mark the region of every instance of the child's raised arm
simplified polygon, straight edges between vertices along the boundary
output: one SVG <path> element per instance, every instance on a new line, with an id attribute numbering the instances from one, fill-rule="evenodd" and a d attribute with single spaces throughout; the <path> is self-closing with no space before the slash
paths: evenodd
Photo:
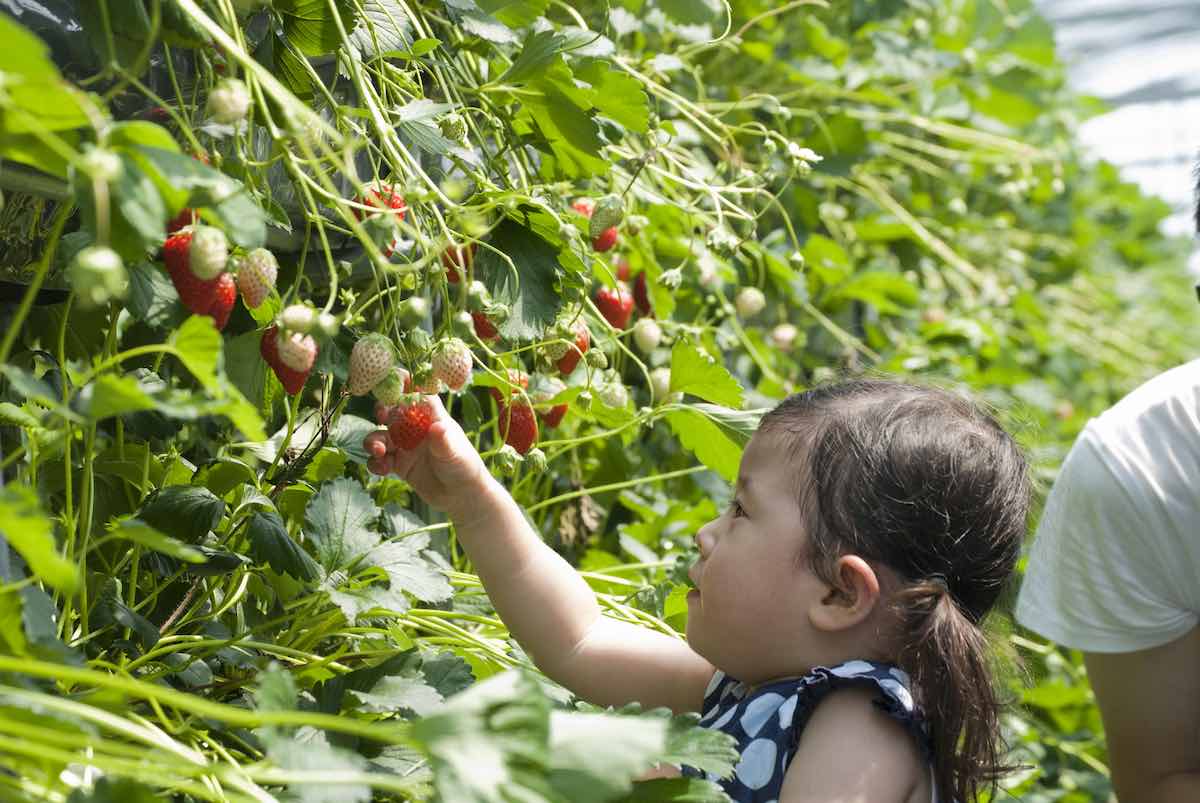
<path id="1" fill-rule="evenodd" d="M 696 710 L 715 669 L 683 641 L 639 626 L 604 617 L 592 589 L 567 562 L 541 541 L 507 491 L 493 478 L 457 422 L 449 417 L 437 396 L 430 398 L 438 415 L 424 443 L 397 459 L 396 470 L 428 504 L 446 511 L 500 618 L 542 671 L 580 697 L 598 705 L 620 705 L 635 701 L 646 707 L 666 706 L 677 712 Z"/>

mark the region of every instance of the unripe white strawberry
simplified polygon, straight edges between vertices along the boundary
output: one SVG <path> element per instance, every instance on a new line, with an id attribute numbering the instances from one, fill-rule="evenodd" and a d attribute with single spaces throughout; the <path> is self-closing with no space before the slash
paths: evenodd
<path id="1" fill-rule="evenodd" d="M 640 318 L 633 328 L 633 338 L 642 352 L 647 354 L 657 348 L 662 338 L 662 329 L 654 319 L 648 318 Z"/>
<path id="2" fill-rule="evenodd" d="M 400 403 L 405 392 L 405 388 L 409 381 L 409 372 L 401 366 L 395 365 L 371 390 L 372 395 L 381 403 L 385 405 L 396 405 Z"/>
<path id="3" fill-rule="evenodd" d="M 655 400 L 660 402 L 666 399 L 670 392 L 671 373 L 669 367 L 661 367 L 655 369 L 650 372 L 650 381 Z"/>
<path id="4" fill-rule="evenodd" d="M 442 343 L 434 353 L 432 361 L 433 376 L 445 384 L 450 389 L 456 391 L 461 390 L 470 381 L 472 368 L 472 356 L 469 347 L 461 340 L 457 338 L 450 338 Z"/>
<path id="5" fill-rule="evenodd" d="M 620 381 L 619 377 L 614 376 L 597 387 L 597 396 L 605 406 L 616 408 L 623 408 L 628 404 L 629 398 L 628 392 L 624 384 Z"/>
<path id="6" fill-rule="evenodd" d="M 777 348 L 784 351 L 790 350 L 795 343 L 799 333 L 797 327 L 789 323 L 781 323 L 772 329 L 769 336 L 772 344 Z"/>
<path id="7" fill-rule="evenodd" d="M 327 337 L 333 337 L 337 335 L 340 327 L 340 322 L 337 316 L 327 312 L 322 312 L 317 315 L 316 327 Z"/>
<path id="8" fill-rule="evenodd" d="M 762 291 L 755 287 L 745 287 L 740 290 L 735 299 L 735 306 L 740 317 L 745 318 L 752 317 L 763 310 L 766 304 L 766 300 Z"/>
<path id="9" fill-rule="evenodd" d="M 265 248 L 258 248 L 251 251 L 241 262 L 237 275 L 237 284 L 246 306 L 253 309 L 261 305 L 274 288 L 278 270 L 278 264 L 273 254 Z"/>
<path id="10" fill-rule="evenodd" d="M 216 278 L 225 270 L 228 260 L 228 243 L 224 234 L 220 229 L 209 226 L 197 226 L 192 234 L 188 255 L 188 265 L 191 272 L 201 280 L 208 281 Z"/>
<path id="11" fill-rule="evenodd" d="M 349 360 L 347 388 L 352 395 L 362 395 L 370 391 L 389 374 L 395 362 L 395 353 L 389 340 L 381 334 L 373 333 L 360 339 L 353 348 Z"/>
<path id="12" fill-rule="evenodd" d="M 93 245 L 81 249 L 74 257 L 68 268 L 68 279 L 82 306 L 90 308 L 100 306 L 115 298 L 122 298 L 128 293 L 128 274 L 119 255 L 110 247 Z"/>
<path id="13" fill-rule="evenodd" d="M 281 332 L 277 336 L 278 358 L 285 366 L 297 372 L 306 373 L 311 370 L 317 356 L 318 348 L 316 343 L 312 336 L 298 332 Z"/>
<path id="14" fill-rule="evenodd" d="M 245 118 L 251 105 L 251 96 L 246 86 L 241 80 L 233 78 L 224 78 L 211 91 L 208 98 L 208 111 L 213 120 L 219 123 L 228 124 L 235 123 Z"/>
<path id="15" fill-rule="evenodd" d="M 620 224 L 624 216 L 623 202 L 619 196 L 610 194 L 603 197 L 595 203 L 589 222 L 589 237 L 594 240 L 600 237 L 607 230 Z"/>
<path id="16" fill-rule="evenodd" d="M 285 308 L 280 315 L 279 320 L 282 328 L 295 332 L 307 334 L 312 332 L 317 323 L 317 313 L 312 307 L 302 304 L 293 304 Z"/>

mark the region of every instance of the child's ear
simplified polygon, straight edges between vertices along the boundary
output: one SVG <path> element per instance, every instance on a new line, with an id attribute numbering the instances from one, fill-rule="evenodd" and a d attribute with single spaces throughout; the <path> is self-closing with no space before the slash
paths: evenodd
<path id="1" fill-rule="evenodd" d="M 827 591 L 822 598 L 813 602 L 810 607 L 810 620 L 817 629 L 828 631 L 836 631 L 848 629 L 864 621 L 872 612 L 880 597 L 880 585 L 878 575 L 867 562 L 857 555 L 844 555 L 838 559 L 835 568 L 836 584 L 827 586 Z"/>

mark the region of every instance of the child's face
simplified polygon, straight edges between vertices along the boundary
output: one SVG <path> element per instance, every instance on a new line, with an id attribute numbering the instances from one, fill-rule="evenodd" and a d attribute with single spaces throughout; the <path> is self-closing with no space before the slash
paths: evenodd
<path id="1" fill-rule="evenodd" d="M 799 507 L 795 460 L 787 458 L 776 437 L 755 434 L 743 454 L 734 499 L 723 514 L 700 529 L 696 536 L 701 557 L 689 572 L 696 589 L 688 594 L 687 640 L 696 651 L 731 676 L 752 684 L 774 678 L 807 672 L 814 633 L 808 614 L 813 602 L 821 600 L 830 590 L 800 558 L 805 543 L 804 518 Z"/>

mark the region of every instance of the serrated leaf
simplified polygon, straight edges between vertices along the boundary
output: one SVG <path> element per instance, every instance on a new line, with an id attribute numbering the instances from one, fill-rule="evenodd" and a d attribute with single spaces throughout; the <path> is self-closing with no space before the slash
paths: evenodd
<path id="1" fill-rule="evenodd" d="M 665 416 L 667 422 L 683 446 L 694 454 L 708 467 L 730 482 L 735 480 L 741 459 L 742 447 L 728 436 L 720 427 L 705 416 L 692 408 L 669 411 Z"/>
<path id="2" fill-rule="evenodd" d="M 50 518 L 40 509 L 37 498 L 29 489 L 9 484 L 0 489 L 0 534 L 25 561 L 35 576 L 48 585 L 67 594 L 72 594 L 78 588 L 80 576 L 78 567 L 60 555 L 53 533 L 53 524 Z"/>
<path id="3" fill-rule="evenodd" d="M 390 51 L 408 50 L 412 45 L 411 27 L 408 21 L 407 13 L 398 0 L 362 0 L 362 15 L 355 30 L 350 34 L 350 42 L 359 52 L 365 58 L 383 55 Z"/>
<path id="4" fill-rule="evenodd" d="M 363 560 L 363 564 L 377 567 L 383 570 L 388 577 L 391 590 L 405 592 L 424 602 L 440 602 L 450 598 L 454 592 L 443 572 L 420 553 L 428 547 L 428 534 L 421 533 L 404 538 L 380 544 L 371 550 Z"/>
<path id="5" fill-rule="evenodd" d="M 254 694 L 255 709 L 262 711 L 279 711 L 296 710 L 298 703 L 298 692 L 292 674 L 273 662 L 265 671 L 259 673 Z"/>
<path id="6" fill-rule="evenodd" d="M 349 478 L 339 478 L 330 482 L 308 503 L 305 514 L 309 537 L 313 542 L 319 563 L 329 572 L 353 566 L 379 543 L 379 536 L 369 528 L 378 517 L 380 511 L 371 498 L 357 481 Z"/>
<path id="7" fill-rule="evenodd" d="M 359 701 L 359 709 L 371 713 L 390 713 L 400 710 L 408 710 L 419 716 L 424 716 L 434 712 L 441 706 L 443 699 L 441 694 L 418 677 L 406 676 L 391 676 L 383 678 L 368 691 L 350 690 Z"/>
<path id="8" fill-rule="evenodd" d="M 152 788 L 131 779 L 106 776 L 100 776 L 91 788 L 77 787 L 66 799 L 66 803 L 159 803 L 161 799 Z"/>
<path id="9" fill-rule="evenodd" d="M 133 517 L 114 521 L 109 528 L 109 535 L 133 542 L 150 549 L 189 563 L 202 563 L 206 559 L 200 551 L 159 531 L 140 519 Z"/>
<path id="10" fill-rule="evenodd" d="M 40 421 L 27 411 L 10 402 L 0 402 L 0 422 L 9 425 L 32 429 L 40 426 Z"/>
<path id="11" fill-rule="evenodd" d="M 140 169 L 136 160 L 127 154 L 118 154 L 123 169 L 118 177 L 109 184 L 119 214 L 140 237 L 144 251 L 161 241 L 167 214 L 165 205 L 154 182 Z"/>
<path id="12" fill-rule="evenodd" d="M 331 14 L 328 0 L 275 0 L 272 7 L 281 17 L 284 34 L 305 56 L 322 56 L 335 52 L 342 44 L 338 19 Z M 357 20 L 355 5 L 347 0 L 336 0 L 335 4 L 341 27 L 348 32 L 355 29 Z"/>
<path id="13" fill-rule="evenodd" d="M 120 584 L 114 583 L 105 587 L 92 610 L 93 625 L 116 625 L 129 628 L 138 639 L 143 649 L 148 650 L 156 644 L 159 638 L 159 629 L 143 616 L 129 609 L 116 593 Z"/>
<path id="14" fill-rule="evenodd" d="M 77 94 L 62 78 L 52 59 L 49 49 L 43 41 L 9 16 L 0 16 L 0 41 L 5 42 L 0 52 L 0 73 L 12 76 L 6 83 L 6 102 L 30 115 L 32 121 L 23 119 L 21 115 L 0 111 L 0 128 L 5 135 L 0 146 L 0 155 L 11 156 L 8 150 L 11 135 L 29 133 L 33 127 L 55 131 L 62 131 L 88 125 L 88 119 L 77 98 Z"/>
<path id="15" fill-rule="evenodd" d="M 719 404 L 736 408 L 743 404 L 743 389 L 735 378 L 719 363 L 697 346 L 681 339 L 672 347 L 671 364 L 670 392 L 683 392 Z"/>
<path id="16" fill-rule="evenodd" d="M 615 67 L 608 59 L 587 59 L 574 67 L 576 77 L 590 84 L 595 91 L 592 100 L 598 111 L 633 132 L 646 133 L 649 127 L 649 100 L 641 81 Z"/>
<path id="17" fill-rule="evenodd" d="M 539 88 L 540 94 L 522 96 L 523 107 L 518 117 L 530 119 L 541 133 L 549 150 L 553 155 L 560 173 L 569 178 L 603 174 L 610 166 L 601 156 L 603 145 L 598 126 L 590 113 L 592 106 L 590 91 L 582 91 L 573 85 L 573 77 L 565 66 L 558 65 L 561 74 L 555 82 L 545 77 L 531 85 Z"/>
<path id="18" fill-rule="evenodd" d="M 106 138 L 107 146 L 114 149 L 133 148 L 144 146 L 180 153 L 180 146 L 166 128 L 148 121 L 118 121 L 109 127 Z"/>
<path id="19" fill-rule="evenodd" d="M 506 25 L 477 7 L 473 1 L 469 4 L 455 1 L 452 5 L 458 8 L 457 21 L 465 32 L 496 44 L 516 44 L 519 40 L 518 35 Z"/>
<path id="20" fill-rule="evenodd" d="M 541 74 L 546 66 L 558 58 L 558 55 L 569 40 L 553 29 L 545 29 L 533 32 L 527 36 L 521 50 L 507 71 L 496 80 L 500 83 L 518 84 Z"/>
<path id="21" fill-rule="evenodd" d="M 698 726 L 699 714 L 689 713 L 671 717 L 669 724 L 665 750 L 661 760 L 675 765 L 686 765 L 719 777 L 727 776 L 739 759 L 736 741 L 724 732 Z"/>
<path id="22" fill-rule="evenodd" d="M 540 338 L 546 327 L 553 323 L 563 301 L 555 290 L 560 268 L 557 249 L 531 229 L 512 219 L 507 219 L 492 231 L 491 243 L 512 260 L 512 267 L 489 249 L 481 249 L 476 258 L 476 273 L 484 277 L 493 299 L 510 307 L 510 316 L 498 329 L 505 338 L 529 340 Z"/>
<path id="23" fill-rule="evenodd" d="M 362 444 L 367 434 L 378 429 L 378 424 L 351 414 L 342 414 L 329 430 L 326 444 L 344 452 L 350 460 L 362 464 L 366 464 L 367 456 Z M 293 433 L 291 446 L 301 448 L 320 441 L 320 417 L 317 411 L 307 410 L 301 413 L 302 420 Z M 273 461 L 286 435 L 286 427 L 282 427 L 270 439 L 249 445 L 250 451 L 260 459 L 268 462 Z"/>
<path id="24" fill-rule="evenodd" d="M 384 533 L 390 537 L 397 537 L 406 535 L 411 532 L 425 527 L 426 523 L 419 518 L 416 514 L 394 502 L 389 502 L 383 508 L 383 517 Z"/>
<path id="25" fill-rule="evenodd" d="M 635 783 L 630 794 L 620 799 L 617 803 L 730 803 L 730 798 L 717 784 L 701 778 L 661 778 L 648 781 Z"/>
<path id="26" fill-rule="evenodd" d="M 602 803 L 631 790 L 633 778 L 654 766 L 664 747 L 667 731 L 666 722 L 658 718 L 620 716 L 611 714 L 553 711 L 550 716 L 549 762 L 555 787 L 565 792 L 567 798 L 578 803 Z"/>
<path id="27" fill-rule="evenodd" d="M 330 745 L 324 732 L 305 726 L 292 737 L 274 731 L 267 733 L 264 739 L 269 759 L 282 769 L 312 772 L 325 772 L 332 776 L 347 771 L 357 772 L 365 768 L 365 760 L 356 753 Z M 305 782 L 289 784 L 290 799 L 302 803 L 366 803 L 371 800 L 371 788 L 364 783 L 323 783 Z"/>
<path id="28" fill-rule="evenodd" d="M 456 144 L 444 136 L 439 127 L 434 121 L 438 115 L 443 114 L 454 107 L 449 104 L 439 104 L 427 99 L 419 99 L 408 103 L 393 112 L 397 130 L 419 147 L 427 151 L 439 154 L 448 154 Z"/>
<path id="29" fill-rule="evenodd" d="M 154 492 L 147 498 L 137 513 L 138 518 L 158 530 L 188 543 L 198 543 L 212 530 L 219 525 L 225 509 L 225 503 L 206 488 L 189 485 L 171 485 Z"/>
<path id="30" fill-rule="evenodd" d="M 176 351 L 179 358 L 198 381 L 211 392 L 216 391 L 219 385 L 217 372 L 221 351 L 221 338 L 210 316 L 192 315 L 173 333 L 169 341 Z"/>
<path id="31" fill-rule="evenodd" d="M 89 419 L 97 421 L 113 416 L 154 409 L 158 406 L 156 402 L 133 377 L 103 374 L 88 386 L 81 395 L 85 412 Z"/>
<path id="32" fill-rule="evenodd" d="M 253 484 L 257 482 L 256 472 L 244 462 L 235 458 L 225 456 L 213 459 L 198 468 L 192 480 L 193 484 L 205 486 L 216 495 L 222 497 L 235 488 L 245 483 Z"/>
<path id="33" fill-rule="evenodd" d="M 422 654 L 421 671 L 427 682 L 445 699 L 468 689 L 475 681 L 470 665 L 462 658 L 454 653 L 448 651 L 435 654 Z"/>
<path id="34" fill-rule="evenodd" d="M 305 582 L 312 582 L 320 578 L 320 567 L 297 542 L 291 538 L 281 517 L 274 511 L 256 511 L 249 519 L 246 535 L 249 540 L 248 554 L 258 563 L 266 563 L 275 571 Z"/>

